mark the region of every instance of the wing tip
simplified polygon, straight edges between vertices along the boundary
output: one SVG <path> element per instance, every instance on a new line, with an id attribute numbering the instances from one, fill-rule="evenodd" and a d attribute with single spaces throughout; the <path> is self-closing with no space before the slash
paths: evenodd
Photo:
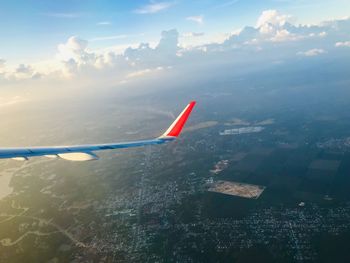
<path id="1" fill-rule="evenodd" d="M 183 128 L 193 109 L 196 103 L 196 101 L 192 100 L 194 101 L 190 101 L 190 102 L 185 108 L 171 125 L 168 129 L 161 137 L 175 138 L 179 136 Z"/>

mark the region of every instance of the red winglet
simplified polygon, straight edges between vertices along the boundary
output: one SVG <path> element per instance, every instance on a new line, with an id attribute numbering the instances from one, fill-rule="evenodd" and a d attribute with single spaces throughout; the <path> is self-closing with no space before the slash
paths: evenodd
<path id="1" fill-rule="evenodd" d="M 191 101 L 182 112 L 172 124 L 168 129 L 162 136 L 163 137 L 178 137 L 182 130 L 190 114 L 196 103 L 195 101 Z"/>

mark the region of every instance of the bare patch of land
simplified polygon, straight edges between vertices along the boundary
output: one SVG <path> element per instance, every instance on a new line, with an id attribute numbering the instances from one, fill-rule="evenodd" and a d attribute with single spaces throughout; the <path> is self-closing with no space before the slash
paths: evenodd
<path id="1" fill-rule="evenodd" d="M 247 198 L 257 199 L 262 193 L 265 189 L 265 187 L 263 186 L 234 182 L 224 181 L 217 181 L 207 191 L 219 193 L 236 196 Z"/>
<path id="2" fill-rule="evenodd" d="M 225 123 L 226 126 L 246 126 L 250 125 L 250 122 L 237 118 L 233 118 L 230 122 Z"/>

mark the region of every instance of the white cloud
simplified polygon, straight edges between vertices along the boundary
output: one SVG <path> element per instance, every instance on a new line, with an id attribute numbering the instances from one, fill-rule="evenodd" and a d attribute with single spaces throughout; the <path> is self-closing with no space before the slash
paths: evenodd
<path id="1" fill-rule="evenodd" d="M 96 49 L 89 48 L 89 42 L 74 35 L 58 46 L 58 52 L 53 58 L 28 65 L 22 64 L 16 67 L 9 67 L 4 60 L 0 60 L 0 82 L 7 81 L 28 80 L 40 78 L 40 81 L 51 80 L 65 80 L 68 76 L 72 81 L 77 80 L 88 82 L 94 81 L 98 82 L 112 80 L 116 83 L 136 81 L 138 77 L 145 76 L 150 73 L 165 74 L 159 68 L 166 69 L 170 66 L 176 69 L 187 68 L 198 63 L 202 65 L 218 65 L 222 63 L 239 63 L 243 61 L 256 61 L 262 58 L 266 61 L 287 61 L 296 55 L 312 57 L 327 53 L 331 54 L 337 47 L 350 47 L 350 41 L 343 41 L 350 35 L 350 20 L 335 20 L 317 25 L 296 25 L 292 23 L 291 15 L 279 14 L 276 10 L 268 10 L 263 12 L 257 20 L 256 27 L 248 26 L 232 33 L 205 34 L 200 32 L 183 32 L 179 35 L 177 30 L 162 31 L 160 40 L 147 43 L 133 43 Z M 139 35 L 114 35 L 93 38 L 89 41 L 100 41 L 143 36 Z M 339 49 L 338 52 L 345 52 L 346 50 Z M 150 5 L 156 3 L 150 1 Z"/>
<path id="2" fill-rule="evenodd" d="M 135 13 L 140 14 L 153 14 L 167 9 L 174 5 L 174 3 L 172 2 L 150 2 L 150 3 L 135 10 L 134 11 Z"/>
<path id="3" fill-rule="evenodd" d="M 179 33 L 174 28 L 173 30 L 163 31 L 161 34 L 161 38 L 158 44 L 155 48 L 150 47 L 149 43 L 141 43 L 138 48 L 130 48 L 126 49 L 124 53 L 124 57 L 130 62 L 131 61 L 137 65 L 143 65 L 147 67 L 162 66 L 160 65 L 173 63 L 176 58 L 176 53 L 179 51 L 178 42 Z"/>
<path id="4" fill-rule="evenodd" d="M 88 42 L 87 41 L 77 37 L 78 36 L 73 36 L 69 38 L 65 44 L 60 44 L 58 47 L 59 50 L 69 50 L 75 52 L 79 52 L 85 50 L 88 44 Z"/>
<path id="5" fill-rule="evenodd" d="M 276 42 L 290 41 L 294 41 L 299 39 L 302 37 L 291 33 L 288 30 L 284 29 L 280 29 L 282 30 L 277 30 L 274 36 L 271 37 L 271 41 Z"/>
<path id="6" fill-rule="evenodd" d="M 58 45 L 58 52 L 55 59 L 60 62 L 60 74 L 66 78 L 72 78 L 75 76 L 83 76 L 87 73 L 90 77 L 96 74 L 110 74 L 110 77 L 117 78 L 129 78 L 145 74 L 154 68 L 158 70 L 164 65 L 169 67 L 176 57 L 178 46 L 178 39 L 179 35 L 176 30 L 162 31 L 160 42 L 153 47 L 148 44 L 140 44 L 136 47 L 128 47 L 119 55 L 116 50 L 98 51 L 93 51 L 88 49 L 88 41 L 82 39 L 75 36 L 70 37 L 65 43 Z M 120 38 L 125 36 L 108 37 L 108 39 Z"/>
<path id="7" fill-rule="evenodd" d="M 68 60 L 72 58 L 78 58 L 82 56 L 86 53 L 86 49 L 88 44 L 88 41 L 82 39 L 77 37 L 78 36 L 73 36 L 68 39 L 66 43 L 58 45 L 58 50 L 59 52 L 57 56 L 59 60 Z"/>
<path id="8" fill-rule="evenodd" d="M 335 47 L 350 47 L 350 41 L 345 41 L 343 42 L 336 42 Z"/>
<path id="9" fill-rule="evenodd" d="M 292 16 L 288 15 L 284 15 L 280 14 L 277 10 L 264 10 L 258 19 L 256 25 L 257 28 L 261 28 L 268 25 L 277 26 L 282 26 L 286 24 L 287 22 L 291 22 L 292 18 Z"/>
<path id="10" fill-rule="evenodd" d="M 324 49 L 311 49 L 303 52 L 299 52 L 296 54 L 305 56 L 309 57 L 316 56 L 326 53 L 327 53 Z"/>
<path id="11" fill-rule="evenodd" d="M 100 21 L 102 22 L 98 22 L 97 25 L 102 26 L 108 26 L 112 24 L 111 22 L 107 21 Z"/>
<path id="12" fill-rule="evenodd" d="M 97 53 L 91 52 L 87 50 L 88 45 L 88 41 L 80 38 L 76 36 L 73 36 L 68 39 L 66 43 L 60 44 L 57 46 L 58 52 L 55 59 L 61 62 L 61 69 L 63 76 L 67 77 L 71 77 L 82 69 L 85 68 L 97 68 L 100 63 L 101 57 Z"/>
<path id="13" fill-rule="evenodd" d="M 200 16 L 190 16 L 186 18 L 186 20 L 195 22 L 195 23 L 199 24 L 203 24 L 204 22 L 204 16 L 202 15 L 198 15 Z"/>
<path id="14" fill-rule="evenodd" d="M 292 41 L 298 40 L 303 37 L 301 36 L 289 31 L 295 29 L 292 25 L 293 17 L 290 15 L 281 14 L 276 10 L 264 10 L 258 19 L 256 25 L 256 27 L 259 31 L 261 35 L 261 38 L 275 42 Z"/>

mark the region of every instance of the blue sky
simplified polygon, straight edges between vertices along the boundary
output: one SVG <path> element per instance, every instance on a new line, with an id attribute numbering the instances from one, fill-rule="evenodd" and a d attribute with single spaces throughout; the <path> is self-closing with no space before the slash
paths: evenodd
<path id="1" fill-rule="evenodd" d="M 300 23 L 315 23 L 323 20 L 343 17 L 349 15 L 350 1 L 344 0 L 335 0 L 331 1 L 321 0 L 269 0 L 265 1 L 259 0 L 200 0 L 186 1 L 182 0 L 166 1 L 142 1 L 84 0 L 71 0 L 51 1 L 43 0 L 9 1 L 1 0 L 0 15 L 0 32 L 2 41 L 0 41 L 0 58 L 4 59 L 9 63 L 28 63 L 48 59 L 57 51 L 57 45 L 64 42 L 71 36 L 78 36 L 87 40 L 100 39 L 96 41 L 90 41 L 89 48 L 102 48 L 115 45 L 126 45 L 134 43 L 158 41 L 161 30 L 176 28 L 180 33 L 191 32 L 202 32 L 210 34 L 229 32 L 247 25 L 255 25 L 257 19 L 263 10 L 272 9 L 295 16 Z M 192 16 L 195 19 L 187 19 Z M 198 19 L 202 19 L 202 24 Z"/>

